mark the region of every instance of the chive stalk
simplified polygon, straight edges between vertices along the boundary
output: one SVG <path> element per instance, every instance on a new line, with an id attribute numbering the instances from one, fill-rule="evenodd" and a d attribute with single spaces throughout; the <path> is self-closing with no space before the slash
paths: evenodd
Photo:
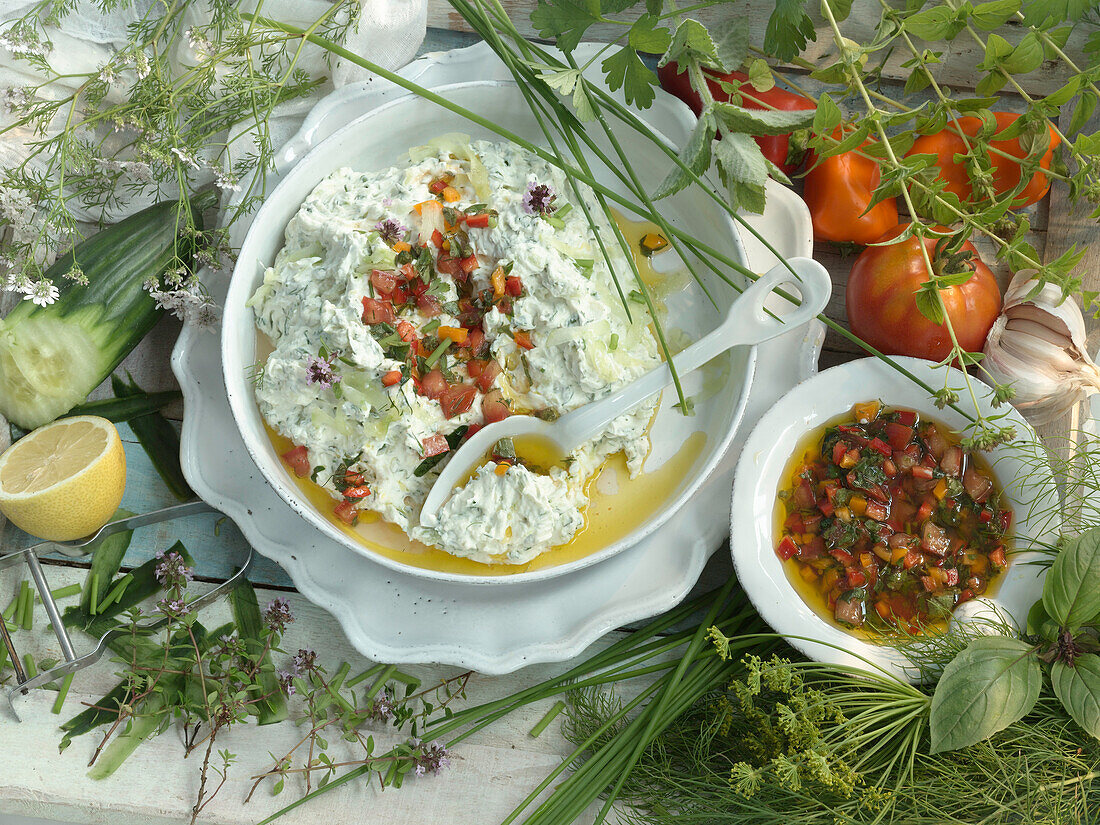
<path id="1" fill-rule="evenodd" d="M 74 673 L 70 672 L 64 678 L 61 684 L 58 695 L 50 711 L 56 715 L 60 714 L 74 677 Z"/>
<path id="2" fill-rule="evenodd" d="M 34 591 L 24 582 L 25 587 L 24 598 L 24 610 L 21 623 L 24 630 L 30 630 L 33 628 L 34 602 Z"/>
<path id="3" fill-rule="evenodd" d="M 97 615 L 99 603 L 99 573 L 93 573 L 90 579 L 89 592 L 89 612 L 91 616 Z"/>
<path id="4" fill-rule="evenodd" d="M 24 669 L 28 680 L 35 678 L 38 674 L 38 667 L 32 655 L 28 653 L 23 656 Z"/>
<path id="5" fill-rule="evenodd" d="M 538 738 L 548 726 L 565 708 L 565 702 L 559 699 L 530 731 L 529 736 L 533 738 Z"/>
<path id="6" fill-rule="evenodd" d="M 82 587 L 78 584 L 72 584 L 51 591 L 51 594 L 54 599 L 61 599 L 70 597 L 81 593 Z"/>

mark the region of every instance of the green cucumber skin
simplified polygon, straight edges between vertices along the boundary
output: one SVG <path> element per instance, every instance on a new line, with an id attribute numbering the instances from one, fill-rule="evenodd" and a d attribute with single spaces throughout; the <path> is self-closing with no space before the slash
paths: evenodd
<path id="1" fill-rule="evenodd" d="M 173 266 L 192 264 L 193 240 L 176 236 L 178 202 L 172 201 L 153 205 L 81 242 L 51 266 L 46 274 L 61 291 L 57 300 L 44 308 L 23 300 L 0 323 L 0 413 L 22 427 L 32 429 L 55 419 L 79 403 L 112 372 L 164 314 L 143 286 L 150 277 L 160 277 Z M 49 351 L 62 336 L 51 336 L 52 342 L 38 337 L 47 330 L 60 330 L 63 324 L 75 346 L 88 349 L 73 356 L 70 370 L 55 370 L 57 385 L 28 387 L 28 377 L 19 370 L 20 348 L 24 350 L 23 365 L 28 345 L 59 360 L 64 360 L 63 350 Z M 89 281 L 82 285 L 64 277 L 76 264 Z M 201 211 L 191 205 L 195 228 L 202 229 Z"/>

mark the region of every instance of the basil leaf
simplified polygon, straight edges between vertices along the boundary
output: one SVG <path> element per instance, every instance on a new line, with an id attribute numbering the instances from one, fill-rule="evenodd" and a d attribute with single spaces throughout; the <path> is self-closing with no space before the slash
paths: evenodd
<path id="1" fill-rule="evenodd" d="M 1042 670 L 1031 646 L 1019 640 L 1006 637 L 992 636 L 973 641 L 945 668 L 934 693 L 930 712 L 931 754 L 972 746 L 1024 717 L 1035 706 L 1042 684 Z"/>
<path id="2" fill-rule="evenodd" d="M 1100 528 L 1093 528 L 1070 540 L 1055 560 L 1045 579 L 1042 600 L 1048 614 L 1062 625 L 1073 630 L 1090 620 L 1100 612 Z"/>
<path id="3" fill-rule="evenodd" d="M 1070 715 L 1087 733 L 1100 739 L 1100 656 L 1093 654 L 1083 654 L 1078 657 L 1074 665 L 1070 666 L 1060 662 L 1054 662 L 1051 673 L 1052 683 L 1054 691 Z"/>

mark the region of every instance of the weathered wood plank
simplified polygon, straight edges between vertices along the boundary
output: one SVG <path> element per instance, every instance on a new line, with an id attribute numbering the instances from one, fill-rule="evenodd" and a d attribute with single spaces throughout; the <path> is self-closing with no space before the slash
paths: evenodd
<path id="1" fill-rule="evenodd" d="M 938 82 L 951 87 L 969 90 L 981 75 L 976 67 L 984 58 L 984 49 L 963 33 L 945 50 L 934 74 Z M 732 25 L 748 25 L 750 44 L 763 44 L 767 21 L 774 4 L 730 2 L 690 13 L 713 30 Z M 845 36 L 858 43 L 872 43 L 880 19 L 881 7 L 877 0 L 855 0 L 849 18 L 840 25 Z M 807 9 L 815 23 L 816 40 L 801 55 L 815 65 L 828 65 L 834 54 L 832 34 L 816 3 L 807 3 Z M 1047 94 L 1061 87 L 1069 77 L 1061 62 L 1047 61 L 1035 71 L 1019 78 L 1022 85 L 1035 94 Z M 428 26 L 468 32 L 466 22 L 445 0 L 428 0 Z M 518 29 L 526 36 L 538 36 L 529 21 L 538 0 L 502 0 L 502 4 Z M 899 48 L 885 61 L 883 77 L 905 80 L 910 74 L 902 65 L 910 56 Z M 623 37 L 625 30 L 621 25 L 599 24 L 588 29 L 585 39 L 610 41 Z M 1085 32 L 1075 32 L 1065 49 L 1069 56 L 1083 66 L 1082 50 Z M 1018 42 L 1026 32 L 1022 27 L 1009 25 L 998 32 L 1012 43 Z M 622 17 L 634 18 L 644 12 L 644 4 L 640 4 Z M 890 5 L 896 8 L 905 6 L 900 0 L 892 0 Z M 918 39 L 917 46 L 925 44 Z"/>

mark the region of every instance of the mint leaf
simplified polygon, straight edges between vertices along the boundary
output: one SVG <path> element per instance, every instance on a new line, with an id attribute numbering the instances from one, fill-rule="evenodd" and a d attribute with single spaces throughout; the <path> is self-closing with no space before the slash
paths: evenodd
<path id="1" fill-rule="evenodd" d="M 768 165 L 758 145 L 749 135 L 738 133 L 727 133 L 714 144 L 713 152 L 719 175 L 728 193 L 729 202 L 734 208 L 759 213 L 764 210 L 764 188 L 768 175 Z"/>
<path id="2" fill-rule="evenodd" d="M 658 77 L 642 61 L 636 51 L 628 46 L 621 49 L 616 53 L 603 61 L 601 65 L 606 77 L 607 86 L 613 92 L 622 87 L 627 104 L 633 104 L 642 109 L 648 108 L 653 102 L 655 95 L 654 87 L 658 84 Z"/>
<path id="3" fill-rule="evenodd" d="M 744 62 L 748 55 L 750 43 L 750 30 L 746 16 L 738 20 L 730 20 L 714 40 L 718 61 L 723 70 L 734 70 Z"/>
<path id="4" fill-rule="evenodd" d="M 1021 640 L 1000 636 L 978 638 L 971 643 L 946 666 L 935 690 L 930 711 L 931 754 L 960 749 L 984 740 L 1025 716 L 1035 706 L 1043 681 L 1042 669 L 1032 647 Z"/>
<path id="5" fill-rule="evenodd" d="M 634 50 L 655 54 L 661 54 L 665 52 L 671 41 L 672 37 L 668 29 L 663 27 L 658 28 L 659 21 L 657 17 L 648 13 L 642 15 L 631 27 L 628 37 L 628 43 Z"/>
<path id="6" fill-rule="evenodd" d="M 697 175 L 702 175 L 709 169 L 711 162 L 711 152 L 713 140 L 716 130 L 716 121 L 711 109 L 707 109 L 701 115 L 687 143 L 680 153 L 680 159 L 684 165 Z M 666 197 L 681 190 L 694 181 L 678 164 L 668 174 L 652 196 L 654 200 Z"/>
<path id="7" fill-rule="evenodd" d="M 1021 0 L 991 0 L 991 2 L 984 2 L 976 5 L 971 14 L 971 18 L 976 28 L 985 31 L 993 31 L 999 28 L 1015 15 L 1022 5 Z"/>
<path id="8" fill-rule="evenodd" d="M 806 47 L 807 43 L 816 40 L 816 32 L 813 22 L 804 9 L 805 0 L 776 0 L 775 7 L 768 21 L 763 46 L 764 51 L 783 61 L 788 61 L 795 57 Z"/>
<path id="9" fill-rule="evenodd" d="M 706 27 L 698 21 L 688 17 L 678 25 L 670 45 L 658 64 L 662 67 L 672 60 L 681 63 L 694 58 L 705 65 L 723 71 L 727 70 L 718 57 L 718 48 Z"/>
<path id="10" fill-rule="evenodd" d="M 715 104 L 714 109 L 719 122 L 726 127 L 728 131 L 756 135 L 777 135 L 788 134 L 797 129 L 810 127 L 815 121 L 815 110 L 794 110 L 790 111 L 772 110 L 749 110 L 732 103 L 723 102 Z"/>
<path id="11" fill-rule="evenodd" d="M 575 49 L 584 33 L 590 26 L 600 20 L 600 0 L 538 0 L 538 4 L 530 17 L 532 24 L 542 37 L 556 40 L 557 46 L 568 53 Z"/>

